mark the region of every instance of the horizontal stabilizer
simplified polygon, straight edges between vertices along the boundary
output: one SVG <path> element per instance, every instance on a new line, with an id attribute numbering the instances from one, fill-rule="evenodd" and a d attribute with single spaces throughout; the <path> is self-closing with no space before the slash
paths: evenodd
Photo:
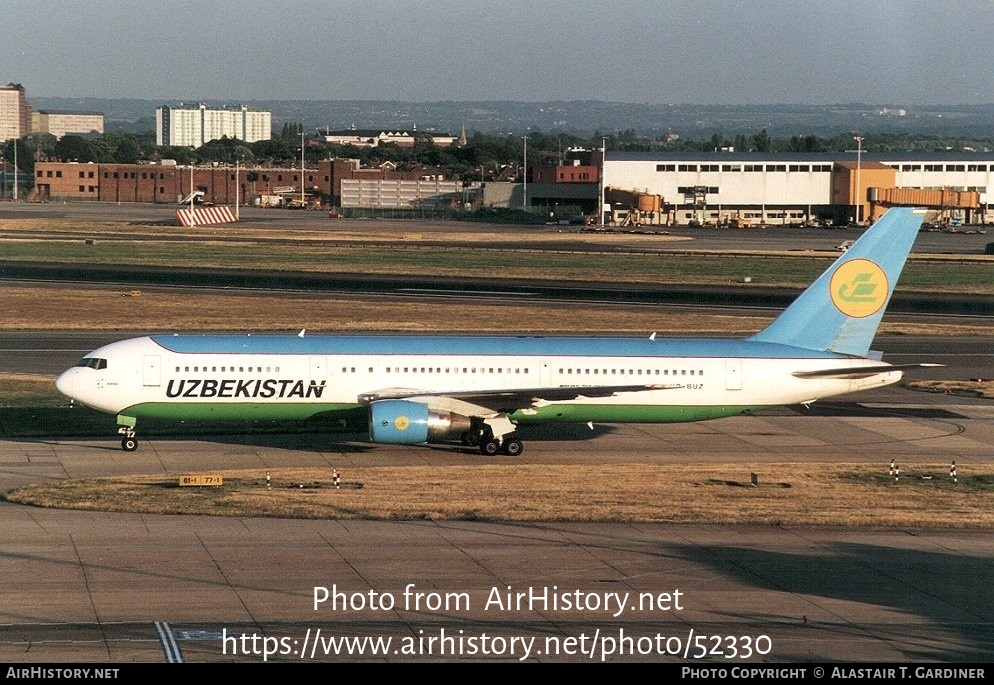
<path id="1" fill-rule="evenodd" d="M 943 364 L 921 363 L 917 364 L 889 365 L 887 364 L 876 366 L 848 367 L 794 372 L 792 375 L 798 378 L 837 378 L 841 379 L 852 378 L 862 378 L 881 373 L 885 373 L 910 368 L 943 367 Z"/>

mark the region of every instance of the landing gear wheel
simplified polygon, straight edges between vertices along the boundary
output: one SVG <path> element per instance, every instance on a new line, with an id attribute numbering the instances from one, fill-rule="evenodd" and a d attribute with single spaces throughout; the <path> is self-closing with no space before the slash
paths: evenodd
<path id="1" fill-rule="evenodd" d="M 507 438 L 502 446 L 502 450 L 506 455 L 514 457 L 519 456 L 523 453 L 523 444 L 521 440 L 515 437 Z"/>
<path id="2" fill-rule="evenodd" d="M 481 443 L 480 448 L 481 453 L 485 456 L 496 456 L 501 450 L 501 443 L 497 440 L 492 438 Z"/>
<path id="3" fill-rule="evenodd" d="M 132 452 L 136 450 L 138 446 L 138 440 L 134 437 L 124 437 L 121 442 L 122 449 L 128 452 Z"/>

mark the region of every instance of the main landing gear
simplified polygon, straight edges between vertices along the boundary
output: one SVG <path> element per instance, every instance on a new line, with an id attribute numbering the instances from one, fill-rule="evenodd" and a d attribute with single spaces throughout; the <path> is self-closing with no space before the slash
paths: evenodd
<path id="1" fill-rule="evenodd" d="M 495 436 L 492 427 L 482 421 L 478 422 L 474 420 L 472 428 L 462 435 L 462 443 L 470 447 L 478 447 L 483 456 L 495 456 L 499 454 L 516 457 L 522 455 L 524 448 L 523 443 L 514 431 Z"/>
<path id="2" fill-rule="evenodd" d="M 523 452 L 524 447 L 522 442 L 514 433 L 496 438 L 491 438 L 480 445 L 480 452 L 486 456 L 494 456 L 500 453 L 513 457 L 520 456 Z"/>

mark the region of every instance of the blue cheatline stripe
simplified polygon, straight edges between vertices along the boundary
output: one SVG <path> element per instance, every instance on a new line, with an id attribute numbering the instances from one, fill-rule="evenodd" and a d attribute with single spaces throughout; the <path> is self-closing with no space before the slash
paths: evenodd
<path id="1" fill-rule="evenodd" d="M 743 340 L 618 338 L 441 336 L 312 336 L 300 337 L 293 335 L 154 335 L 151 340 L 164 348 L 177 353 L 208 354 L 367 355 L 476 355 L 550 357 L 575 356 L 630 357 L 795 358 L 834 358 L 840 355 L 780 344 Z"/>

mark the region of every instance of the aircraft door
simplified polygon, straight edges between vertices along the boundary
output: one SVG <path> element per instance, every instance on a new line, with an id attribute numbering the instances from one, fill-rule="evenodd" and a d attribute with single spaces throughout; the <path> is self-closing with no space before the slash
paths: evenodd
<path id="1" fill-rule="evenodd" d="M 740 359 L 727 359 L 725 362 L 726 390 L 742 390 L 742 364 Z"/>
<path id="2" fill-rule="evenodd" d="M 159 355 L 145 355 L 143 365 L 143 385 L 147 387 L 156 387 L 161 385 L 161 361 Z"/>
<path id="3" fill-rule="evenodd" d="M 550 362 L 546 360 L 542 360 L 540 363 L 539 387 L 552 387 L 552 367 Z"/>

